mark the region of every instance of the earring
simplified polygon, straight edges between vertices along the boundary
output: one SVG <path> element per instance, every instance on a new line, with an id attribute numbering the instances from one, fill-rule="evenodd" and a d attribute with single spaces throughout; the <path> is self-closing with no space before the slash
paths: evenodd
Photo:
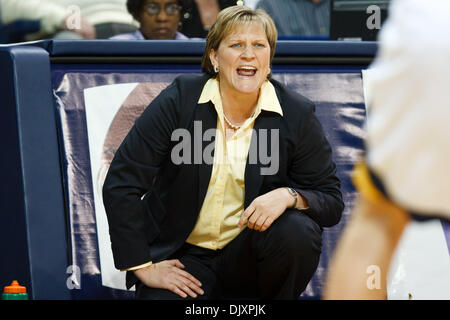
<path id="1" fill-rule="evenodd" d="M 215 65 L 213 67 L 215 73 L 218 73 L 219 71 L 219 67 Z"/>

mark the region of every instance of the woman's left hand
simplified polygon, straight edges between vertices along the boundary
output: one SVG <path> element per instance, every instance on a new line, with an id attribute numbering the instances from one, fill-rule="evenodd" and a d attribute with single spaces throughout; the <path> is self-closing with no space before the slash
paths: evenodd
<path id="1" fill-rule="evenodd" d="M 288 192 L 286 188 L 278 188 L 256 198 L 252 202 L 243 213 L 238 223 L 239 227 L 243 227 L 247 221 L 247 227 L 261 232 L 267 230 L 276 219 L 289 207 L 293 205 L 294 199 Z"/>

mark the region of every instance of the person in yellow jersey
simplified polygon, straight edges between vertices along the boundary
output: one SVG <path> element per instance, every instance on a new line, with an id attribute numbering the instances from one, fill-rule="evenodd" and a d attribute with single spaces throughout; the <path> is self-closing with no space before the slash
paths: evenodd
<path id="1" fill-rule="evenodd" d="M 448 164 L 450 139 L 450 80 L 450 39 L 447 34 L 450 29 L 450 2 L 443 0 L 422 1 L 418 0 L 396 0 L 391 3 L 389 17 L 381 31 L 379 53 L 371 67 L 368 85 L 367 149 L 366 158 L 354 169 L 354 182 L 361 195 L 352 217 L 339 242 L 333 259 L 329 266 L 323 299 L 386 299 L 386 279 L 393 254 L 406 225 L 412 220 L 421 221 L 439 218 L 450 221 L 450 172 Z M 367 270 L 370 265 L 379 269 L 380 285 L 377 289 L 367 285 Z M 442 284 L 448 283 L 448 275 L 442 275 Z M 436 263 L 436 261 L 424 261 L 423 263 Z M 448 285 L 444 290 L 448 292 Z"/>
<path id="2" fill-rule="evenodd" d="M 271 78 L 271 66 L 277 35 L 273 21 L 265 12 L 240 6 L 223 9 L 209 31 L 202 63 L 203 75 L 183 75 L 178 77 L 152 101 L 135 123 L 114 156 L 103 186 L 103 199 L 108 219 L 115 267 L 127 272 L 127 288 L 136 285 L 136 299 L 217 299 L 228 298 L 296 299 L 306 287 L 317 267 L 320 258 L 322 229 L 338 224 L 344 206 L 330 146 L 314 113 L 315 107 L 312 102 Z"/>

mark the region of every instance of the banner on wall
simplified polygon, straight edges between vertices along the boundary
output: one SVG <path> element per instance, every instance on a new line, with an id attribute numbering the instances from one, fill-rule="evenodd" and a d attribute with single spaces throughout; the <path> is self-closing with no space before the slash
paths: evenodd
<path id="1" fill-rule="evenodd" d="M 81 72 L 60 74 L 54 82 L 54 91 L 60 123 L 59 128 L 70 230 L 72 263 L 81 269 L 81 282 L 79 290 L 73 290 L 73 298 L 88 299 L 132 298 L 132 292 L 125 290 L 125 273 L 115 269 L 111 250 L 107 220 L 102 201 L 101 190 L 106 173 L 115 152 L 137 117 L 161 90 L 174 80 L 178 73 L 108 73 Z M 340 233 L 351 211 L 356 192 L 351 183 L 350 176 L 353 165 L 360 158 L 363 151 L 363 126 L 365 115 L 363 88 L 360 70 L 334 71 L 317 69 L 313 72 L 309 71 L 294 73 L 274 73 L 274 78 L 315 102 L 317 115 L 333 148 L 333 156 L 338 168 L 338 175 L 342 183 L 342 190 L 346 207 L 341 222 L 336 226 L 324 230 L 321 260 L 315 275 L 302 295 L 305 298 L 320 298 L 328 264 Z"/>
<path id="2" fill-rule="evenodd" d="M 84 95 L 90 155 L 90 160 L 98 241 L 102 285 L 112 288 L 126 290 L 124 274 L 114 268 L 113 260 L 108 231 L 108 224 L 102 198 L 102 187 L 110 164 L 116 151 L 132 126 L 136 118 L 141 114 L 144 109 L 168 84 L 163 82 L 145 82 L 143 83 L 136 83 L 114 84 L 89 88 L 84 90 Z"/>

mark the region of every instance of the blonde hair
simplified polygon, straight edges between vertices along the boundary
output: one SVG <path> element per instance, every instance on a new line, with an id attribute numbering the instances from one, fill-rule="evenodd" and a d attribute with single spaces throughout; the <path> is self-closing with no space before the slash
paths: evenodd
<path id="1" fill-rule="evenodd" d="M 261 24 L 264 30 L 268 40 L 271 52 L 270 59 L 270 66 L 274 56 L 277 37 L 277 31 L 274 22 L 264 10 L 260 9 L 253 10 L 247 7 L 241 5 L 239 6 L 232 6 L 225 9 L 220 12 L 215 22 L 212 26 L 208 33 L 206 41 L 205 50 L 203 54 L 201 66 L 202 72 L 215 76 L 216 76 L 210 57 L 211 50 L 217 51 L 223 39 L 231 33 L 237 26 L 255 22 Z M 268 76 L 270 79 L 271 73 Z"/>

